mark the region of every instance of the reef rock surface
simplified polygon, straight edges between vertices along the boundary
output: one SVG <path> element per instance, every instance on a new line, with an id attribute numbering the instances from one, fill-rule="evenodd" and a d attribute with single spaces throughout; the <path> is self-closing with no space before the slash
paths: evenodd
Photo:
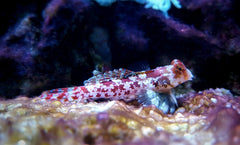
<path id="1" fill-rule="evenodd" d="M 160 145 L 167 144 L 232 144 L 240 144 L 240 98 L 232 95 L 227 89 L 210 89 L 195 93 L 191 92 L 178 99 L 179 107 L 174 114 L 164 114 L 154 106 L 144 107 L 130 103 L 118 101 L 96 102 L 92 102 L 85 104 L 80 103 L 76 104 L 68 103 L 62 103 L 58 101 L 48 101 L 37 98 L 30 98 L 23 96 L 10 100 L 4 100 L 0 101 L 0 144 L 23 144 L 27 145 L 42 144 L 48 145 L 49 144 L 102 144 L 156 144 Z"/>
<path id="2" fill-rule="evenodd" d="M 92 71 L 97 68 L 102 72 L 120 68 L 126 68 L 134 71 L 133 66 L 137 64 L 147 64 L 152 68 L 168 64 L 174 59 L 179 59 L 192 71 L 195 77 L 192 83 L 193 89 L 198 91 L 210 88 L 226 88 L 236 95 L 240 95 L 240 72 L 237 66 L 240 61 L 240 37 L 239 0 L 178 0 L 183 8 L 179 9 L 172 7 L 168 12 L 170 18 L 166 18 L 162 12 L 154 9 L 146 9 L 143 4 L 136 3 L 141 0 L 130 1 L 118 0 L 110 6 L 102 6 L 92 0 L 43 0 L 39 1 L 27 0 L 23 1 L 12 1 L 0 4 L 0 14 L 1 18 L 0 29 L 0 76 L 0 97 L 13 98 L 20 95 L 26 95 L 30 97 L 40 95 L 41 91 L 57 88 L 82 85 L 81 83 L 92 76 Z M 103 1 L 113 2 L 113 0 L 100 0 Z"/>

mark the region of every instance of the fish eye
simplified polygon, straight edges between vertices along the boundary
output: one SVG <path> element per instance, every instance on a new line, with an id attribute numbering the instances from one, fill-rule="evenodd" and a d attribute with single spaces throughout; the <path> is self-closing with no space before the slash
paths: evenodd
<path id="1" fill-rule="evenodd" d="M 179 67 L 178 69 L 179 71 L 183 71 L 185 70 L 181 67 Z"/>
<path id="2" fill-rule="evenodd" d="M 181 72 L 185 70 L 182 66 L 176 66 L 177 71 Z"/>

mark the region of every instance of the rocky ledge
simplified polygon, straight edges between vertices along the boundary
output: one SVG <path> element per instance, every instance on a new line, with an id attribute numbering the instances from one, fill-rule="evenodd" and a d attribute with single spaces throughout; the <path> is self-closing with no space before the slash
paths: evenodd
<path id="1" fill-rule="evenodd" d="M 130 103 L 127 104 L 121 101 L 93 102 L 85 104 L 62 103 L 58 101 L 48 101 L 38 98 L 30 98 L 23 96 L 10 100 L 4 100 L 0 101 L 0 144 L 17 144 L 21 145 L 44 144 L 110 144 L 163 144 L 229 144 L 240 144 L 240 98 L 232 95 L 227 89 L 211 89 L 202 91 L 189 93 L 178 99 L 179 107 L 174 114 L 164 114 L 154 106 L 144 107 Z"/>

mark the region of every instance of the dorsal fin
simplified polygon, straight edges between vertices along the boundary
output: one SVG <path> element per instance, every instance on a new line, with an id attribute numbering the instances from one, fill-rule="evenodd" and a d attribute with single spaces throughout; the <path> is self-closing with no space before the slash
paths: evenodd
<path id="1" fill-rule="evenodd" d="M 98 74 L 92 77 L 87 80 L 84 81 L 84 85 L 86 86 L 87 85 L 91 85 L 97 83 L 101 83 L 110 81 L 114 79 L 125 79 L 131 76 L 135 75 L 137 74 L 133 71 L 126 69 L 121 68 L 119 69 L 115 69 L 112 71 L 106 71 L 108 72 Z"/>

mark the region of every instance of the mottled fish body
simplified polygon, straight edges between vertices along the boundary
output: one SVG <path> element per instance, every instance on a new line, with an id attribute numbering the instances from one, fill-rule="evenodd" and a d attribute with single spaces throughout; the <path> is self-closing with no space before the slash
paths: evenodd
<path id="1" fill-rule="evenodd" d="M 171 89 L 187 81 L 192 79 L 193 75 L 185 66 L 181 61 L 176 59 L 171 62 L 171 65 L 160 67 L 151 70 L 136 72 L 125 69 L 121 69 L 110 71 L 100 74 L 94 76 L 84 82 L 84 86 L 71 87 L 67 88 L 61 88 L 48 91 L 45 92 L 40 95 L 41 98 L 49 100 L 59 100 L 63 102 L 69 102 L 73 101 L 80 102 L 84 102 L 87 100 L 93 100 L 103 98 L 107 98 L 111 100 L 123 100 L 128 101 L 139 98 L 137 96 L 144 96 L 141 94 L 150 90 L 157 93 L 169 93 Z"/>

